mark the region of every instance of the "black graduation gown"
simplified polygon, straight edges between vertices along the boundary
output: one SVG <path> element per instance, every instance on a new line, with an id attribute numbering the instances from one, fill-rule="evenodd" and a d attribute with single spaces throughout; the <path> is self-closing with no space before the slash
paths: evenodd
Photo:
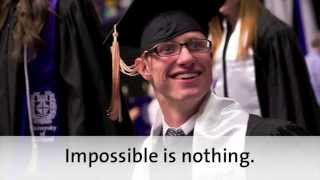
<path id="1" fill-rule="evenodd" d="M 272 119 L 261 118 L 261 117 L 254 115 L 250 114 L 247 126 L 246 136 L 303 136 L 310 135 L 310 133 L 304 129 L 291 122 L 287 121 Z"/>
<path id="2" fill-rule="evenodd" d="M 294 32 L 285 24 L 276 18 L 267 10 L 264 7 L 258 20 L 257 41 L 256 45 L 254 49 L 255 53 L 255 67 L 257 91 L 261 109 L 262 116 L 291 121 L 306 129 L 311 133 L 316 135 L 320 135 L 320 127 L 319 110 L 309 79 L 309 77 L 303 57 L 299 49 Z"/>
<path id="3" fill-rule="evenodd" d="M 123 120 L 122 123 L 114 123 L 106 116 L 106 109 L 110 103 L 111 95 L 111 77 L 112 69 L 109 48 L 103 46 L 103 40 L 100 23 L 92 2 L 89 0 L 60 0 L 58 5 L 57 16 L 57 47 L 58 53 L 57 58 L 59 69 L 59 85 L 61 97 L 60 100 L 61 116 L 63 135 L 130 135 L 132 131 L 130 120 L 128 114 L 127 109 L 123 108 L 122 113 Z M 17 128 L 18 124 L 17 119 L 17 93 L 24 85 L 22 63 L 10 60 L 7 53 L 12 51 L 12 31 L 15 21 L 13 14 L 15 5 L 13 5 L 6 27 L 2 31 L 0 35 L 0 102 L 0 135 L 16 135 Z"/>

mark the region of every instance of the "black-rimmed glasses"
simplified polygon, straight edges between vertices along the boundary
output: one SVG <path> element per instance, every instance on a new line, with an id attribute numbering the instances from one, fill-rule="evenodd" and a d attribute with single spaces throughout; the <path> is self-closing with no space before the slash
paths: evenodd
<path id="1" fill-rule="evenodd" d="M 152 48 L 148 50 L 145 51 L 145 54 L 148 54 L 153 53 L 159 56 L 160 57 L 166 57 L 170 56 L 179 55 L 181 52 L 183 46 L 184 46 L 188 49 L 190 53 L 205 53 L 210 51 L 211 49 L 211 41 L 210 41 L 206 39 L 192 39 L 184 43 L 174 42 L 176 41 L 163 42 L 156 45 Z"/>

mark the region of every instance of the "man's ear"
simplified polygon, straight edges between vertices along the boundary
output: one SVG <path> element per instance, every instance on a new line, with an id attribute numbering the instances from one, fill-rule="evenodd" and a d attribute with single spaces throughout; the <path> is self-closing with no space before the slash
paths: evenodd
<path id="1" fill-rule="evenodd" d="M 135 59 L 135 66 L 137 71 L 145 80 L 149 81 L 151 80 L 151 76 L 150 67 L 148 65 L 147 61 L 140 57 L 139 57 Z"/>

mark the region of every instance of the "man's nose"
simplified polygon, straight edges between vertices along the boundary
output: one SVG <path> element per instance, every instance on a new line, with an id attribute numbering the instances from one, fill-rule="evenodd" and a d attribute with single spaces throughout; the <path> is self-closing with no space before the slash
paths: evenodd
<path id="1" fill-rule="evenodd" d="M 177 64 L 184 65 L 193 64 L 195 60 L 195 58 L 186 46 L 182 46 L 181 49 L 181 51 L 177 60 Z"/>

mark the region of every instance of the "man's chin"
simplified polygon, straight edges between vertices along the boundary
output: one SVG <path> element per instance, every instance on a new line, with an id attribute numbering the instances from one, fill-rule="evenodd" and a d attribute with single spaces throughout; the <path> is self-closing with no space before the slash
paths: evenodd
<path id="1" fill-rule="evenodd" d="M 174 94 L 175 98 L 173 98 L 177 101 L 190 101 L 188 100 L 196 101 L 198 99 L 202 99 L 200 98 L 206 94 L 207 93 L 201 92 L 198 90 L 188 90 L 186 91 L 178 91 Z"/>

